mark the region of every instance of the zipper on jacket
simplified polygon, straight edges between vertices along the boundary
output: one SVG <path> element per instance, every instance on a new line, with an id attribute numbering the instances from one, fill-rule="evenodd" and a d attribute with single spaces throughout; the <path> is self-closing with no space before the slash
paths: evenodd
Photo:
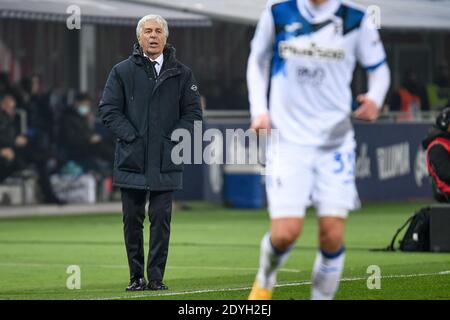
<path id="1" fill-rule="evenodd" d="M 146 190 L 150 190 L 149 182 L 148 178 L 149 174 L 149 168 L 150 168 L 148 156 L 149 146 L 150 142 L 149 138 L 150 116 L 150 111 L 148 107 L 147 110 L 147 120 L 148 126 L 146 132 L 147 138 L 147 142 L 145 145 L 145 162 L 144 169 L 145 167 L 144 175 L 145 173 Z"/>
<path id="2" fill-rule="evenodd" d="M 146 163 L 145 168 L 147 169 L 145 172 L 146 190 L 150 190 L 150 186 L 149 175 L 150 173 L 148 168 L 150 168 L 148 153 L 149 149 L 150 139 L 150 130 L 151 120 L 150 111 L 151 111 L 148 106 L 147 109 L 147 120 L 148 126 L 146 131 L 147 141 L 145 153 L 145 161 Z M 152 94 L 150 98 L 150 101 L 157 83 L 157 76 L 154 80 L 155 82 L 154 86 L 152 90 Z M 152 80 L 152 77 L 148 79 Z"/>
<path id="3" fill-rule="evenodd" d="M 170 71 L 179 70 L 176 68 L 172 68 L 170 69 L 164 70 L 160 75 L 155 78 L 155 85 L 153 89 L 152 94 L 153 95 L 156 90 L 159 86 L 165 79 L 160 80 L 164 74 L 169 72 Z"/>
<path id="4" fill-rule="evenodd" d="M 170 69 L 164 70 L 159 76 L 157 75 L 155 79 L 154 78 L 155 82 L 154 88 L 153 88 L 151 97 L 153 96 L 156 90 L 160 83 L 162 83 L 161 79 L 164 74 L 170 71 L 177 70 L 179 69 L 175 68 L 172 68 Z M 146 164 L 145 167 L 147 168 L 149 167 L 148 150 L 148 146 L 150 142 L 149 133 L 149 128 L 147 128 L 146 133 L 147 137 L 147 141 L 145 155 L 145 160 Z M 146 186 L 146 190 L 150 190 L 149 180 L 148 179 L 149 174 L 148 170 L 145 174 Z M 148 110 L 147 117 L 148 123 L 150 126 L 150 110 Z"/>

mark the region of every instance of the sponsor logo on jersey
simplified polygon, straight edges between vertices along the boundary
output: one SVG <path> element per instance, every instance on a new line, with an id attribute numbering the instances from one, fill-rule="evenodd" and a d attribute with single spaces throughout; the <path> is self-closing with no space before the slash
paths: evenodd
<path id="1" fill-rule="evenodd" d="M 279 53 L 282 58 L 287 59 L 303 57 L 315 58 L 340 61 L 345 58 L 345 51 L 340 48 L 330 48 L 317 46 L 315 43 L 312 43 L 308 46 L 303 46 L 287 41 L 281 41 L 279 44 Z"/>
<path id="2" fill-rule="evenodd" d="M 317 68 L 299 67 L 297 70 L 297 78 L 299 82 L 303 84 L 307 84 L 318 85 L 322 83 L 325 77 L 325 72 L 323 68 Z"/>

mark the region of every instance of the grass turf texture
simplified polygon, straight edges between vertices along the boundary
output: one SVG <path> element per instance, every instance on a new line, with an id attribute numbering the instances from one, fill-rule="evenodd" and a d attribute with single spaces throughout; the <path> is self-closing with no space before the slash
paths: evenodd
<path id="1" fill-rule="evenodd" d="M 124 289 L 128 281 L 128 271 L 123 241 L 121 216 L 117 214 L 82 216 L 19 218 L 0 220 L 0 299 L 235 299 L 246 299 L 255 276 L 258 264 L 260 239 L 270 226 L 266 210 L 232 210 L 202 203 L 193 203 L 190 210 L 178 211 L 173 213 L 171 243 L 165 279 L 170 291 L 157 292 L 125 293 Z M 385 247 L 398 227 L 423 204 L 366 204 L 362 210 L 351 214 L 347 225 L 346 238 L 347 255 L 345 269 L 337 299 L 450 299 L 450 273 L 439 273 L 450 270 L 450 253 L 373 252 L 368 249 Z M 278 282 L 281 286 L 275 289 L 274 299 L 308 299 L 310 290 L 310 274 L 316 251 L 317 228 L 315 215 L 311 210 L 307 215 L 304 232 L 292 253 L 288 262 L 278 274 Z M 79 265 L 81 269 L 81 290 L 68 290 L 66 286 L 66 270 L 69 265 Z M 381 290 L 367 290 L 368 265 L 378 265 L 381 269 Z M 148 220 L 146 220 L 145 239 L 148 239 Z"/>

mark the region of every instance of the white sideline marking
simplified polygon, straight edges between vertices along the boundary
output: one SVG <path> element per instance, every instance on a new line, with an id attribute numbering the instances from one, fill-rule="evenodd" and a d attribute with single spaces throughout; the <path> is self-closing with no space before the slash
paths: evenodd
<path id="1" fill-rule="evenodd" d="M 5 218 L 32 217 L 45 216 L 45 217 L 56 216 L 82 215 L 103 214 L 109 215 L 110 214 L 117 215 L 122 213 L 121 203 L 116 201 L 117 202 L 113 202 L 90 204 L 69 204 L 64 206 L 52 205 L 24 205 L 16 206 L 0 207 L 0 219 Z"/>
<path id="2" fill-rule="evenodd" d="M 258 268 L 246 267 L 226 267 L 204 266 L 167 266 L 166 269 L 193 269 L 198 270 L 196 269 L 211 270 L 236 271 L 258 271 Z M 99 267 L 110 268 L 115 268 L 128 269 L 128 265 L 102 265 Z M 298 269 L 291 269 L 283 268 L 278 271 L 290 273 L 299 273 L 302 271 Z"/>
<path id="3" fill-rule="evenodd" d="M 258 271 L 258 268 L 244 267 L 226 267 L 204 266 L 167 266 L 166 269 L 195 269 L 212 270 L 235 271 Z M 0 262 L 0 266 L 13 267 L 45 267 L 60 266 L 65 268 L 68 264 L 57 263 L 53 264 L 43 263 L 16 263 Z M 97 267 L 115 269 L 128 269 L 128 266 L 126 264 L 120 265 L 103 265 L 85 264 L 81 264 L 81 267 Z M 289 269 L 283 268 L 278 271 L 289 273 L 299 273 L 302 271 L 298 269 Z"/>
<path id="4" fill-rule="evenodd" d="M 220 292 L 241 291 L 250 290 L 252 287 L 242 287 L 238 288 L 232 288 L 210 289 L 206 289 L 189 291 L 175 292 L 155 294 L 150 294 L 128 295 L 112 297 L 98 298 L 94 298 L 89 300 L 109 300 L 126 299 L 130 299 L 150 297 L 173 296 L 191 294 L 214 293 Z M 379 278 L 386 279 L 401 278 L 420 277 L 438 275 L 446 275 L 450 274 L 450 270 L 433 273 L 409 274 L 392 275 L 382 276 Z M 300 281 L 302 282 L 285 283 L 276 285 L 276 287 L 286 287 L 295 286 L 310 285 L 312 281 Z M 341 279 L 341 282 L 358 281 L 367 279 L 367 277 L 355 277 L 353 278 L 345 278 Z"/>

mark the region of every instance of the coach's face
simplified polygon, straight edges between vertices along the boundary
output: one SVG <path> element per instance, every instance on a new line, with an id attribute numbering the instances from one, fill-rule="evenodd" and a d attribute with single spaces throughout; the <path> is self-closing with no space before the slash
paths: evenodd
<path id="1" fill-rule="evenodd" d="M 153 20 L 149 20 L 144 23 L 141 29 L 140 34 L 138 41 L 144 52 L 148 56 L 152 59 L 156 59 L 163 51 L 167 41 L 167 36 L 161 24 Z"/>

